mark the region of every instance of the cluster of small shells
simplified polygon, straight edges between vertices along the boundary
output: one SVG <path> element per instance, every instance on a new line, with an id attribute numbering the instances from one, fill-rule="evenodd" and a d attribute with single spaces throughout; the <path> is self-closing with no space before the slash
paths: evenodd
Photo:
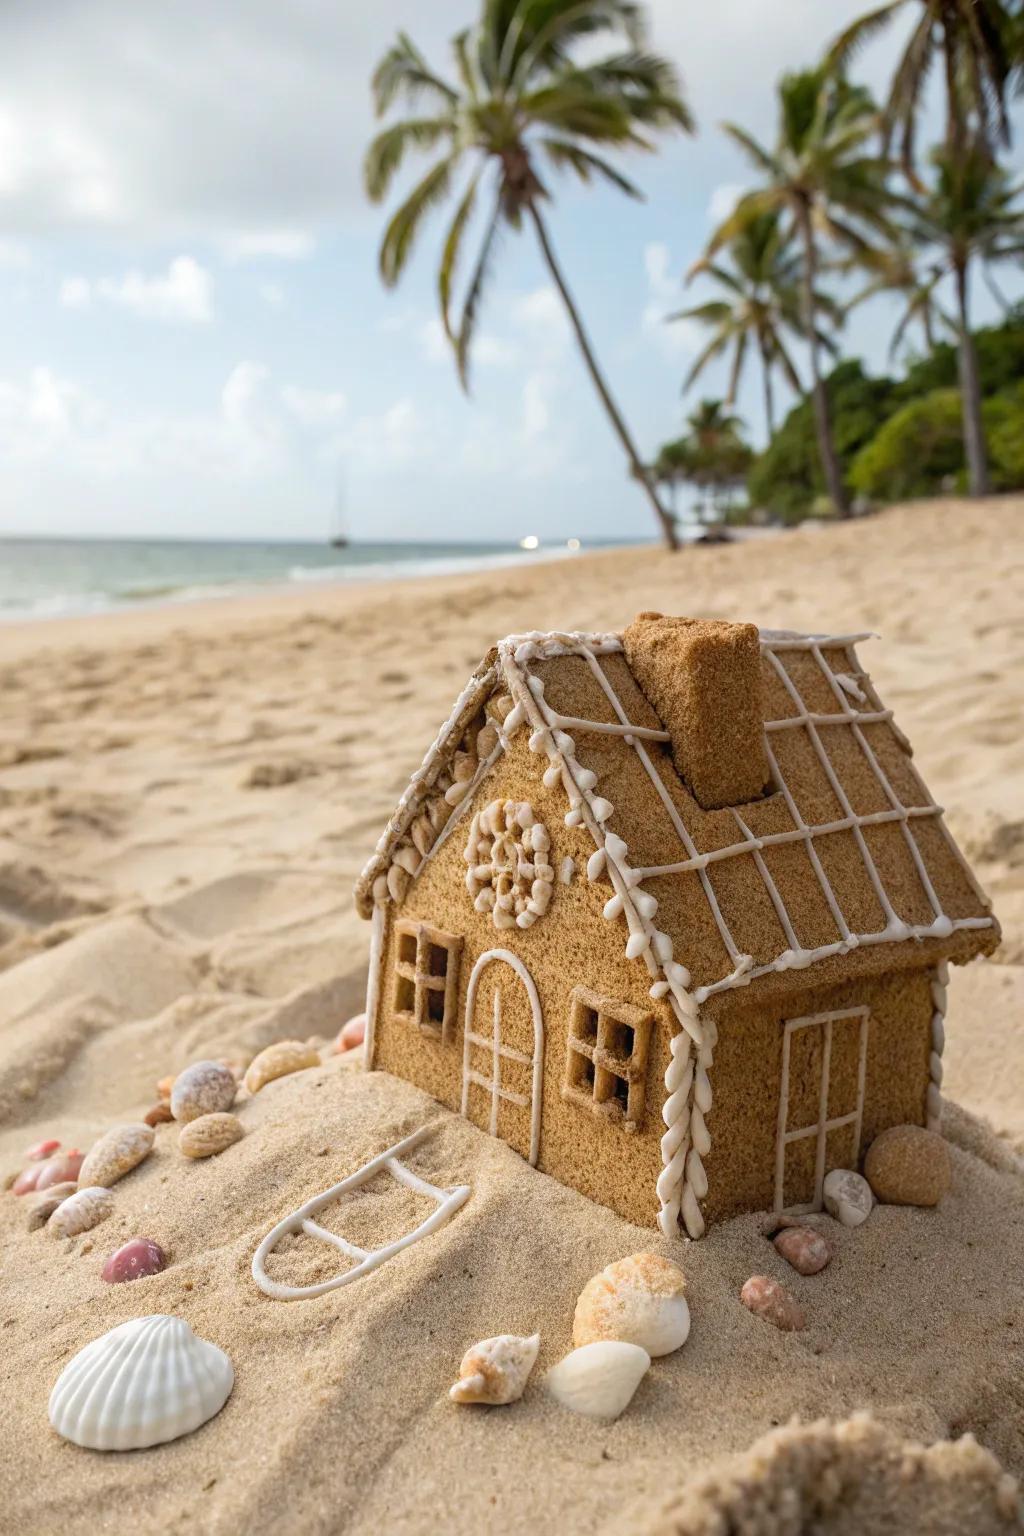
<path id="1" fill-rule="evenodd" d="M 543 823 L 537 820 L 530 803 L 497 799 L 473 816 L 463 858 L 467 865 L 466 886 L 478 912 L 490 912 L 496 929 L 527 928 L 547 912 L 553 891 L 554 871 L 549 859 L 550 837 Z"/>
<path id="2" fill-rule="evenodd" d="M 465 798 L 476 778 L 481 765 L 488 761 L 499 744 L 501 726 L 513 709 L 513 700 L 506 694 L 499 694 L 487 701 L 485 722 L 479 725 L 479 716 L 470 724 L 451 758 L 428 784 L 421 775 L 415 776 L 396 814 L 404 818 L 411 800 L 418 808 L 399 839 L 389 847 L 393 824 L 389 824 L 378 845 L 378 852 L 388 851 L 389 866 L 377 876 L 373 886 L 373 898 L 377 903 L 390 899 L 399 903 L 406 894 L 411 881 L 455 810 Z"/>
<path id="3" fill-rule="evenodd" d="M 589 1281 L 577 1299 L 573 1327 L 573 1349 L 546 1373 L 543 1386 L 558 1403 L 582 1415 L 609 1423 L 625 1410 L 650 1366 L 652 1356 L 668 1354 L 682 1346 L 689 1334 L 690 1318 L 685 1296 L 686 1280 L 680 1267 L 654 1253 L 639 1253 L 612 1264 Z M 460 1404 L 504 1405 L 522 1397 L 540 1348 L 539 1334 L 526 1337 L 505 1334 L 482 1340 L 467 1350 L 449 1397 Z"/>

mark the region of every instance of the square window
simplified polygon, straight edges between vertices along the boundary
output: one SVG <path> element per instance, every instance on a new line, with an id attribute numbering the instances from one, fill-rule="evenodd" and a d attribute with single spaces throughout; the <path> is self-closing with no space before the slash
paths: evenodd
<path id="1" fill-rule="evenodd" d="M 572 995 L 565 1080 L 562 1095 L 627 1130 L 635 1130 L 643 1117 L 646 1070 L 652 1019 L 643 1009 L 606 998 L 577 986 Z"/>
<path id="2" fill-rule="evenodd" d="M 458 998 L 458 978 L 462 939 L 419 921 L 404 919 L 397 924 L 396 939 L 394 1011 L 406 1021 L 414 1023 L 424 1035 L 448 1043 L 455 1035 Z"/>

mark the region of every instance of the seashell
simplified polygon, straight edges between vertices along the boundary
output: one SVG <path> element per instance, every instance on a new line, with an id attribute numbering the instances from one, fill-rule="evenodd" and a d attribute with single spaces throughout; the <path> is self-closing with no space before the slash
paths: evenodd
<path id="1" fill-rule="evenodd" d="M 740 1293 L 740 1300 L 751 1312 L 783 1331 L 799 1331 L 805 1327 L 804 1313 L 794 1297 L 779 1283 L 764 1275 L 753 1275 L 743 1286 Z"/>
<path id="2" fill-rule="evenodd" d="M 40 1161 L 50 1158 L 60 1149 L 60 1140 L 50 1139 L 39 1142 L 25 1152 L 24 1156 L 30 1161 Z"/>
<path id="3" fill-rule="evenodd" d="M 650 1364 L 650 1355 L 638 1345 L 616 1340 L 599 1340 L 575 1349 L 547 1373 L 545 1384 L 548 1390 L 561 1405 L 586 1416 L 610 1421 L 616 1419 L 628 1405 Z"/>
<path id="4" fill-rule="evenodd" d="M 352 1018 L 340 1029 L 333 1046 L 333 1053 L 342 1054 L 363 1045 L 365 1038 L 367 1020 L 364 1012 Z"/>
<path id="5" fill-rule="evenodd" d="M 179 1148 L 186 1157 L 199 1159 L 217 1155 L 242 1138 L 244 1131 L 242 1125 L 235 1115 L 227 1113 L 206 1114 L 183 1126 L 179 1136 Z"/>
<path id="6" fill-rule="evenodd" d="M 60 1183 L 76 1180 L 83 1161 L 82 1154 L 76 1151 L 59 1154 L 42 1162 L 33 1162 L 16 1177 L 11 1186 L 12 1192 L 17 1195 L 42 1191 Z"/>
<path id="7" fill-rule="evenodd" d="M 94 1144 L 82 1162 L 78 1177 L 79 1188 L 99 1185 L 109 1188 L 144 1160 L 153 1147 L 155 1136 L 153 1128 L 143 1123 L 134 1123 L 111 1128 Z"/>
<path id="8" fill-rule="evenodd" d="M 319 1052 L 297 1040 L 275 1042 L 256 1055 L 246 1071 L 244 1080 L 246 1089 L 253 1095 L 269 1082 L 279 1077 L 320 1065 Z"/>
<path id="9" fill-rule="evenodd" d="M 144 1117 L 144 1123 L 152 1127 L 165 1123 L 172 1122 L 174 1118 L 168 1101 L 162 1101 L 149 1109 Z"/>
<path id="10" fill-rule="evenodd" d="M 828 1213 L 846 1227 L 856 1227 L 867 1219 L 875 1202 L 868 1180 L 852 1170 L 833 1169 L 825 1177 L 823 1185 L 823 1202 Z"/>
<path id="11" fill-rule="evenodd" d="M 46 1224 L 47 1231 L 57 1237 L 71 1237 L 87 1231 L 111 1215 L 114 1209 L 114 1201 L 107 1188 L 100 1186 L 88 1186 L 79 1189 L 61 1202 L 51 1215 Z"/>
<path id="12" fill-rule="evenodd" d="M 573 1345 L 578 1347 L 600 1340 L 614 1339 L 637 1345 L 653 1357 L 668 1354 L 684 1344 L 690 1331 L 690 1314 L 685 1296 L 686 1278 L 679 1265 L 654 1253 L 641 1252 L 612 1263 L 587 1283 L 577 1300 L 573 1326 Z"/>
<path id="13" fill-rule="evenodd" d="M 50 1217 L 60 1204 L 76 1192 L 78 1185 L 74 1182 L 65 1182 L 52 1186 L 34 1200 L 30 1206 L 27 1225 L 30 1231 L 37 1230 L 46 1224 Z"/>
<path id="14" fill-rule="evenodd" d="M 155 1241 L 141 1236 L 128 1241 L 107 1258 L 101 1270 L 101 1279 L 109 1283 L 123 1283 L 158 1273 L 166 1267 L 167 1260 L 163 1250 Z"/>
<path id="15" fill-rule="evenodd" d="M 832 1248 L 824 1234 L 806 1226 L 793 1225 L 783 1228 L 773 1239 L 774 1246 L 784 1259 L 801 1275 L 808 1276 L 818 1273 L 828 1265 L 832 1257 Z"/>
<path id="16" fill-rule="evenodd" d="M 234 1076 L 226 1066 L 211 1060 L 203 1060 L 190 1065 L 176 1078 L 170 1096 L 170 1106 L 173 1117 L 181 1123 L 187 1123 L 203 1115 L 229 1110 L 234 1101 L 238 1088 Z"/>
<path id="17" fill-rule="evenodd" d="M 540 1336 L 536 1334 L 530 1337 L 502 1335 L 480 1341 L 468 1350 L 461 1363 L 458 1381 L 449 1389 L 449 1396 L 456 1402 L 501 1405 L 517 1401 L 522 1395 L 539 1352 Z"/>
<path id="18" fill-rule="evenodd" d="M 130 1450 L 165 1443 L 193 1431 L 220 1411 L 232 1391 L 235 1375 L 228 1355 L 220 1348 L 196 1336 L 184 1318 L 157 1314 L 125 1322 L 87 1344 L 63 1369 L 49 1397 L 49 1419 L 61 1436 L 80 1446 L 98 1450 Z"/>

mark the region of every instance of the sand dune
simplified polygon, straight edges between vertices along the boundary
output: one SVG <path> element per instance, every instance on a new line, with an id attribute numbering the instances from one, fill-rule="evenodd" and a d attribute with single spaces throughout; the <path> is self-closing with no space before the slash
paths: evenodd
<path id="1" fill-rule="evenodd" d="M 0 632 L 0 1172 L 17 1170 L 23 1148 L 46 1134 L 85 1147 L 111 1123 L 140 1116 L 153 1102 L 155 1080 L 204 1055 L 242 1061 L 277 1037 L 328 1040 L 361 1002 L 368 938 L 349 901 L 352 881 L 469 669 L 497 635 L 540 626 L 615 627 L 641 608 L 747 618 L 772 626 L 881 630 L 861 654 L 914 744 L 917 763 L 996 903 L 1007 937 L 996 961 L 953 974 L 946 1063 L 956 1187 L 937 1213 L 878 1209 L 864 1229 L 837 1233 L 839 1253 L 823 1277 L 785 1276 L 808 1310 L 807 1332 L 783 1337 L 739 1308 L 735 1294 L 750 1272 L 786 1269 L 749 1216 L 688 1247 L 633 1228 L 548 1179 L 407 1085 L 335 1058 L 239 1101 L 244 1140 L 208 1164 L 182 1158 L 175 1126 L 158 1128 L 156 1153 L 117 1187 L 115 1215 L 86 1236 L 62 1243 L 26 1229 L 23 1202 L 0 1195 L 4 1392 L 0 1394 L 0 1509 L 23 1533 L 145 1528 L 227 1532 L 721 1531 L 741 1503 L 755 1531 L 1005 1531 L 1019 1517 L 1006 1473 L 1024 1473 L 1024 1323 L 1017 1280 L 1024 1257 L 1024 1033 L 1024 802 L 1024 505 L 1009 502 L 897 509 L 865 525 L 798 533 L 747 548 L 614 552 L 565 563 L 349 591 L 327 590 Z M 574 1296 L 595 1269 L 642 1246 L 677 1257 L 689 1276 L 694 1330 L 683 1352 L 656 1363 L 627 1414 L 611 1429 L 566 1415 L 536 1388 L 510 1410 L 457 1409 L 444 1394 L 466 1346 L 493 1331 L 542 1332 L 541 1371 L 568 1348 Z M 237 1386 L 224 1412 L 195 1436 L 147 1453 L 101 1457 L 60 1442 L 46 1425 L 46 1396 L 63 1362 L 104 1328 L 146 1311 L 178 1312 L 233 1356 Z M 428 1179 L 472 1185 L 471 1201 L 441 1230 L 357 1285 L 308 1302 L 276 1303 L 256 1290 L 248 1271 L 255 1244 L 282 1215 L 424 1122 L 437 1128 L 412 1159 Z M 419 1217 L 416 1200 L 383 1176 L 330 1218 L 377 1243 Z M 172 1259 L 164 1274 L 120 1288 L 98 1279 L 103 1256 L 137 1231 L 158 1239 Z M 273 1256 L 276 1276 L 301 1282 L 324 1273 L 325 1254 L 301 1238 Z"/>

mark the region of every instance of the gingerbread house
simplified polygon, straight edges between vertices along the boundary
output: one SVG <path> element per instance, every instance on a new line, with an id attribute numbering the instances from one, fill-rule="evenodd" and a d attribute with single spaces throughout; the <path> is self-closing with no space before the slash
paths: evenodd
<path id="1" fill-rule="evenodd" d="M 813 636 L 641 613 L 622 634 L 537 633 L 504 639 L 484 657 L 407 788 L 356 888 L 358 911 L 374 923 L 367 1003 L 367 1065 L 406 1078 L 518 1151 L 530 1164 L 637 1222 L 699 1237 L 707 1224 L 745 1210 L 805 1211 L 821 1208 L 823 1176 L 834 1167 L 854 1168 L 874 1136 L 892 1123 L 938 1124 L 947 968 L 995 949 L 999 926 L 912 761 L 911 749 L 856 657 L 857 635 Z"/>

